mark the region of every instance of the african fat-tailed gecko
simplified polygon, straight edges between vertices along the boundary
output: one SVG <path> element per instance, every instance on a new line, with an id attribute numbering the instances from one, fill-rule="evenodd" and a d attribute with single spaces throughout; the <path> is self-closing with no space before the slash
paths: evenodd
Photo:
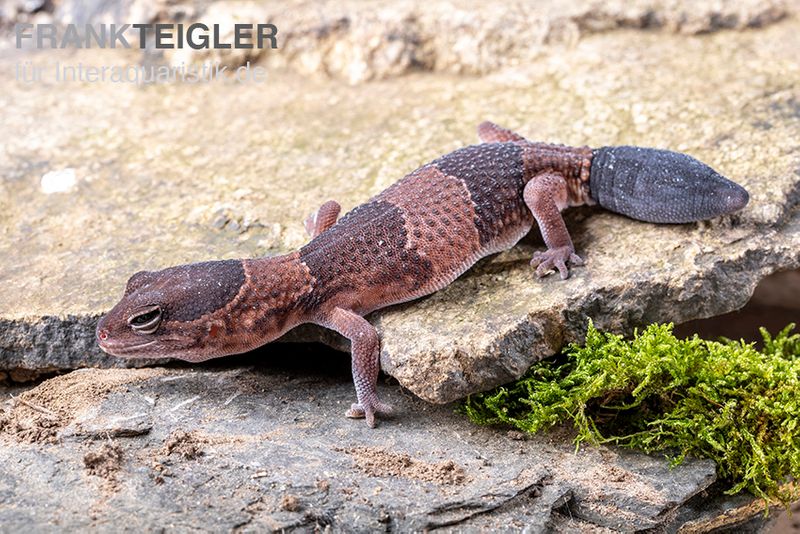
<path id="1" fill-rule="evenodd" d="M 306 222 L 312 241 L 295 252 L 276 257 L 205 262 L 136 273 L 129 279 L 123 298 L 97 325 L 98 343 L 105 352 L 122 357 L 167 357 L 196 361 L 249 351 L 277 338 L 298 324 L 313 323 L 335 330 L 350 340 L 357 401 L 346 415 L 364 419 L 373 427 L 376 414 L 389 414 L 391 408 L 379 400 L 376 389 L 379 366 L 380 336 L 364 316 L 375 310 L 433 293 L 452 282 L 481 258 L 514 246 L 537 222 L 548 249 L 535 253 L 531 262 L 540 277 L 555 269 L 566 279 L 569 265 L 582 265 L 560 213 L 565 207 L 596 203 L 612 211 L 653 223 L 682 223 L 715 217 L 744 208 L 749 199 L 747 191 L 688 155 L 662 150 L 624 146 L 591 149 L 531 142 L 492 123 L 484 121 L 477 130 L 483 143 L 462 148 L 426 164 L 336 221 L 341 207 L 334 201 L 325 202 Z"/>

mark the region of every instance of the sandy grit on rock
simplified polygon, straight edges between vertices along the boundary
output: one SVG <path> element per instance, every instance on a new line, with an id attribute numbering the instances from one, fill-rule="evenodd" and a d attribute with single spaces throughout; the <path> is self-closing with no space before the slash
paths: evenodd
<path id="1" fill-rule="evenodd" d="M 177 430 L 170 435 L 161 450 L 163 456 L 177 455 L 184 459 L 189 460 L 194 459 L 204 454 L 202 445 L 208 441 L 196 432 L 187 432 L 183 430 Z"/>
<path id="2" fill-rule="evenodd" d="M 451 460 L 435 463 L 431 463 L 416 459 L 405 453 L 395 453 L 379 447 L 357 447 L 352 449 L 334 449 L 348 454 L 352 456 L 357 467 L 370 476 L 379 477 L 387 477 L 398 476 L 443 485 L 450 485 L 463 484 L 469 480 L 463 468 Z"/>
<path id="3" fill-rule="evenodd" d="M 83 464 L 87 474 L 100 482 L 95 485 L 99 491 L 98 499 L 91 506 L 89 512 L 92 517 L 96 517 L 103 509 L 107 501 L 121 489 L 120 474 L 123 468 L 124 453 L 122 448 L 117 442 L 109 441 L 83 455 Z"/>
<path id="4" fill-rule="evenodd" d="M 73 421 L 78 414 L 96 405 L 98 398 L 104 397 L 113 391 L 124 388 L 147 379 L 169 373 L 164 369 L 118 370 L 108 370 L 89 369 L 76 371 L 44 381 L 38 386 L 11 399 L 9 406 L 0 413 L 0 432 L 11 435 L 20 441 L 56 443 L 58 431 Z"/>

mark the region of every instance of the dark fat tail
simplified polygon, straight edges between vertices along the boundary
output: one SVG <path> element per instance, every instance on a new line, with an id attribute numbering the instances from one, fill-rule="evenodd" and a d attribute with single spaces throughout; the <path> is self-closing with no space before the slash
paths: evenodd
<path id="1" fill-rule="evenodd" d="M 600 148 L 594 150 L 590 174 L 591 197 L 606 209 L 643 221 L 658 223 L 685 223 L 712 218 L 742 209 L 747 205 L 750 197 L 744 188 L 720 175 L 710 167 L 685 154 L 664 150 L 626 146 Z"/>

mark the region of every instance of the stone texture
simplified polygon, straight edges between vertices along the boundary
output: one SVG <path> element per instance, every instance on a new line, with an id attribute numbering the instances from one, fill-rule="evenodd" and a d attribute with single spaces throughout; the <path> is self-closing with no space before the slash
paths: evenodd
<path id="1" fill-rule="evenodd" d="M 99 0 L 0 0 L 0 25 L 33 21 L 83 24 L 89 22 L 146 23 L 180 21 L 220 24 L 224 42 L 232 41 L 234 23 L 272 22 L 278 27 L 280 54 L 270 50 L 195 50 L 188 48 L 165 52 L 171 65 L 205 61 L 237 66 L 256 59 L 272 66 L 285 66 L 302 73 L 335 77 L 354 83 L 386 78 L 421 70 L 465 74 L 481 74 L 539 59 L 551 47 L 571 46 L 584 36 L 624 29 L 634 29 L 691 35 L 720 31 L 760 28 L 789 17 L 798 7 L 798 0 L 728 0 L 709 2 L 647 0 L 599 2 L 589 0 L 518 2 L 503 2 L 503 10 L 494 3 L 471 0 L 467 2 L 404 0 L 361 2 L 357 0 L 328 0 L 310 3 L 304 0 L 194 2 L 157 0 L 129 0 L 110 2 Z"/>
<path id="2" fill-rule="evenodd" d="M 239 65 L 250 59 L 260 58 L 269 64 L 289 67 L 302 73 L 332 76 L 354 83 L 392 77 L 412 71 L 423 70 L 463 74 L 485 74 L 503 67 L 538 59 L 549 46 L 573 44 L 583 36 L 629 28 L 685 34 L 701 34 L 726 29 L 742 29 L 762 27 L 783 19 L 798 6 L 797 2 L 745 0 L 708 3 L 686 1 L 666 2 L 655 0 L 619 1 L 598 3 L 590 0 L 523 2 L 504 2 L 502 10 L 490 2 L 472 1 L 464 2 L 404 0 L 369 2 L 327 0 L 310 6 L 304 2 L 261 2 L 233 1 L 215 2 L 198 15 L 198 20 L 216 20 L 232 36 L 234 23 L 261 20 L 273 22 L 279 29 L 281 54 L 270 51 L 195 51 L 185 49 L 169 57 L 171 64 L 207 60 Z"/>
<path id="3" fill-rule="evenodd" d="M 352 87 L 327 80 L 303 78 L 286 71 L 271 70 L 269 85 L 215 83 L 210 85 L 20 84 L 12 79 L 17 53 L 0 57 L 0 177 L 0 280 L 0 369 L 23 375 L 86 366 L 128 364 L 100 354 L 93 342 L 93 321 L 114 304 L 132 272 L 205 259 L 255 256 L 287 251 L 304 243 L 303 218 L 325 200 L 335 197 L 348 210 L 423 163 L 475 140 L 475 125 L 487 117 L 533 138 L 576 145 L 638 144 L 687 151 L 750 189 L 752 204 L 738 217 L 695 225 L 658 227 L 597 210 L 570 211 L 567 224 L 588 264 L 567 281 L 533 279 L 526 260 L 540 243 L 534 235 L 513 250 L 482 263 L 451 286 L 429 298 L 374 315 L 383 339 L 382 367 L 413 392 L 431 402 L 446 402 L 515 378 L 533 362 L 582 337 L 589 316 L 601 327 L 624 332 L 651 321 L 681 321 L 723 313 L 743 306 L 758 281 L 772 271 L 796 268 L 800 262 L 800 145 L 800 93 L 791 80 L 800 79 L 798 18 L 791 17 L 762 29 L 691 37 L 623 30 L 586 36 L 573 46 L 480 78 L 422 74 Z M 29 57 L 39 62 L 127 63 L 137 57 L 85 51 Z M 66 192 L 46 193 L 41 187 L 42 176 L 72 168 L 76 182 Z M 304 339 L 318 339 L 322 333 L 306 330 Z"/>
<path id="4" fill-rule="evenodd" d="M 330 525 L 336 530 L 485 530 L 506 524 L 509 531 L 698 531 L 763 522 L 761 502 L 721 495 L 711 462 L 695 460 L 671 470 L 663 459 L 590 446 L 575 454 L 565 429 L 524 440 L 517 434 L 472 426 L 446 406 L 435 406 L 409 395 L 391 380 L 378 388 L 399 414 L 374 431 L 340 416 L 353 398 L 347 357 L 316 346 L 272 344 L 245 358 L 230 358 L 207 366 L 77 371 L 30 386 L 3 387 L 2 380 L 21 381 L 76 368 L 139 364 L 106 357 L 94 345 L 95 319 L 114 304 L 131 273 L 185 262 L 286 252 L 304 243 L 302 218 L 330 197 L 351 208 L 421 164 L 475 140 L 475 125 L 488 118 L 535 139 L 579 145 L 637 144 L 687 151 L 751 190 L 751 205 L 738 217 L 695 225 L 668 227 L 643 224 L 597 210 L 570 212 L 567 222 L 588 265 L 566 282 L 533 279 L 526 261 L 540 243 L 535 234 L 511 251 L 483 262 L 442 293 L 373 316 L 383 338 L 382 367 L 418 396 L 438 404 L 510 379 L 582 335 L 589 316 L 601 327 L 623 332 L 653 320 L 683 321 L 740 308 L 762 276 L 800 265 L 800 80 L 798 1 L 614 2 L 573 1 L 514 4 L 507 12 L 483 3 L 418 2 L 280 3 L 209 3 L 207 14 L 273 18 L 287 38 L 283 50 L 259 58 L 270 69 L 268 85 L 206 85 L 18 84 L 12 76 L 18 60 L 115 65 L 177 61 L 179 57 L 84 51 L 30 56 L 14 50 L 9 39 L 0 40 L 0 343 L 0 393 L 7 401 L 0 409 L 0 530 L 115 529 L 305 530 Z M 44 2 L 0 1 L 0 26 L 15 22 L 197 19 L 205 5 L 171 2 Z M 292 338 L 342 342 L 329 332 L 305 328 Z M 69 184 L 52 187 L 44 178 L 69 176 Z M 253 368 L 265 360 L 292 364 Z"/>
<path id="5" fill-rule="evenodd" d="M 0 522 L 8 531 L 75 530 L 111 531 L 123 524 L 131 530 L 204 529 L 219 531 L 307 530 L 329 526 L 335 532 L 366 531 L 481 530 L 546 532 L 675 530 L 684 524 L 709 518 L 695 497 L 717 488 L 712 461 L 690 460 L 673 470 L 665 459 L 603 447 L 583 447 L 577 454 L 565 429 L 528 439 L 500 430 L 475 427 L 447 407 L 433 406 L 404 394 L 398 386 L 383 385 L 388 400 L 400 408 L 398 417 L 374 430 L 343 416 L 351 386 L 347 359 L 300 350 L 302 355 L 312 360 L 319 372 L 309 371 L 305 360 L 273 367 L 251 368 L 254 358 L 240 361 L 237 369 L 192 368 L 128 370 L 80 370 L 47 381 L 5 403 L 0 414 Z M 752 506 L 753 499 L 739 499 L 736 505 L 749 512 L 736 519 L 763 518 L 763 508 Z M 69 488 L 69 499 L 53 488 Z"/>

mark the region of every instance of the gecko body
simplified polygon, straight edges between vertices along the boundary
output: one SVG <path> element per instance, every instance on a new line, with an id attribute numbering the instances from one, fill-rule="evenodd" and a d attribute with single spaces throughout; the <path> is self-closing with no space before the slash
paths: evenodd
<path id="1" fill-rule="evenodd" d="M 340 205 L 330 200 L 304 222 L 313 239 L 299 250 L 277 257 L 205 262 L 137 273 L 130 278 L 121 301 L 97 324 L 98 343 L 105 352 L 122 357 L 169 357 L 196 361 L 249 351 L 275 339 L 301 323 L 315 323 L 339 332 L 351 341 L 353 376 L 357 399 L 346 415 L 364 418 L 373 427 L 376 415 L 392 411 L 377 396 L 380 342 L 376 329 L 363 317 L 380 308 L 418 298 L 445 287 L 483 257 L 510 248 L 537 223 L 547 247 L 530 260 L 540 277 L 555 269 L 566 279 L 569 265 L 581 265 L 560 212 L 567 207 L 595 203 L 619 213 L 650 222 L 681 223 L 714 217 L 741 209 L 748 203 L 747 191 L 686 154 L 633 147 L 577 148 L 533 142 L 487 121 L 478 127 L 482 143 L 456 150 L 421 167 L 337 220 Z"/>

